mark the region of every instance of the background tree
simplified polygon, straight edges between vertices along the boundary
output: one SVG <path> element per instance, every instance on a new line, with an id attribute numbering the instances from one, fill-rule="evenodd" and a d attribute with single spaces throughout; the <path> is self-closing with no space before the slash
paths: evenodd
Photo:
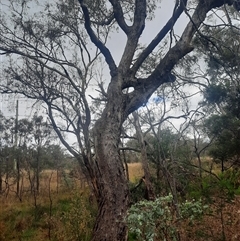
<path id="1" fill-rule="evenodd" d="M 146 188 L 145 189 L 145 198 L 148 200 L 153 200 L 155 199 L 155 195 L 154 188 L 151 181 L 151 176 L 150 172 L 149 167 L 147 152 L 147 144 L 144 137 L 143 132 L 142 132 L 139 120 L 139 117 L 137 112 L 134 112 L 133 114 L 134 122 L 133 124 L 135 128 L 136 132 L 137 139 L 140 146 L 141 154 L 141 160 L 144 173 L 144 177 L 141 179 L 145 181 L 144 182 Z"/>
<path id="2" fill-rule="evenodd" d="M 213 30 L 215 36 L 209 36 L 210 26 L 205 26 L 204 31 L 204 36 L 212 41 L 204 41 L 203 36 L 197 40 L 204 44 L 199 45 L 198 51 L 208 64 L 207 71 L 210 81 L 204 90 L 205 103 L 203 102 L 206 112 L 210 113 L 209 118 L 205 121 L 206 131 L 210 138 L 214 138 L 214 144 L 210 151 L 210 153 L 216 162 L 221 162 L 222 171 L 233 165 L 237 166 L 239 162 L 239 149 L 238 147 L 240 142 L 239 129 L 240 124 L 239 115 L 240 105 L 239 96 L 240 92 L 239 79 L 240 70 L 239 61 L 239 25 L 233 26 L 230 17 L 235 14 L 230 12 L 228 15 L 228 19 L 230 27 L 227 29 L 220 25 Z M 220 35 L 224 37 L 219 38 Z"/>
<path id="3" fill-rule="evenodd" d="M 14 144 L 15 122 L 13 118 L 8 119 L 2 114 L 4 113 L 0 113 L 0 130 L 1 128 L 0 135 L 0 177 L 1 181 L 0 182 L 0 186 L 1 192 L 5 193 L 5 190 L 7 194 L 9 191 L 9 181 L 8 183 L 9 178 L 14 176 L 14 160 L 16 156 L 16 152 L 14 149 Z M 3 183 L 5 183 L 5 188 L 3 187 Z"/>

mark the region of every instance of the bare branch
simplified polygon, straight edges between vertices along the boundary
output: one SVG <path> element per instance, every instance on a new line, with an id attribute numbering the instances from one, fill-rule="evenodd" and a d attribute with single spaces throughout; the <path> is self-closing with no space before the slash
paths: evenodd
<path id="1" fill-rule="evenodd" d="M 79 2 L 83 12 L 85 21 L 85 27 L 88 33 L 91 40 L 99 49 L 104 56 L 107 63 L 109 67 L 111 76 L 113 77 L 114 76 L 117 74 L 117 68 L 113 58 L 109 50 L 100 40 L 96 35 L 91 27 L 91 23 L 88 9 L 84 3 L 83 0 L 79 0 Z"/>
<path id="2" fill-rule="evenodd" d="M 137 0 L 135 6 L 134 21 L 133 25 L 130 28 L 131 31 L 127 34 L 128 39 L 119 65 L 119 70 L 124 74 L 122 75 L 128 74 L 128 71 L 132 63 L 132 61 L 139 39 L 140 36 L 145 26 L 146 10 L 146 0 Z"/>
<path id="3" fill-rule="evenodd" d="M 57 125 L 55 121 L 55 117 L 54 119 L 52 111 L 50 104 L 48 107 L 48 114 L 51 121 L 52 125 L 58 136 L 61 141 L 71 154 L 78 158 L 79 156 L 78 152 L 74 151 L 74 150 L 67 142 L 60 131 L 59 130 Z"/>
<path id="4" fill-rule="evenodd" d="M 126 34 L 127 35 L 129 34 L 130 28 L 126 23 L 123 15 L 123 11 L 121 6 L 120 1 L 116 0 L 109 0 L 111 3 L 113 7 L 114 16 L 117 22 L 120 27 Z"/>
<path id="5" fill-rule="evenodd" d="M 172 17 L 170 18 L 166 24 L 160 31 L 157 35 L 152 41 L 143 51 L 137 59 L 135 63 L 133 65 L 131 69 L 131 70 L 132 75 L 135 75 L 141 65 L 149 55 L 161 41 L 172 28 L 184 10 L 184 8 L 187 2 L 187 0 L 183 0 L 177 8 L 173 13 Z"/>

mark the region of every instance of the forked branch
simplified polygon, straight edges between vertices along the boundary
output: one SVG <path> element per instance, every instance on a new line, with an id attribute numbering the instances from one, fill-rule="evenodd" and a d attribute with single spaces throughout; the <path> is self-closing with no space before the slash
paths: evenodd
<path id="1" fill-rule="evenodd" d="M 156 36 L 151 42 L 142 52 L 134 64 L 131 69 L 132 75 L 135 75 L 139 68 L 146 59 L 152 52 L 155 48 L 162 40 L 173 27 L 176 22 L 182 13 L 183 13 L 187 0 L 182 0 L 180 4 L 174 12 L 172 16 L 168 21 L 166 24 L 159 32 Z"/>

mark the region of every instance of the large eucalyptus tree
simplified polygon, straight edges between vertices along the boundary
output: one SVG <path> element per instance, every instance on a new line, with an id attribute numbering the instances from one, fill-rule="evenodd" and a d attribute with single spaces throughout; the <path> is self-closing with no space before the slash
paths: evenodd
<path id="1" fill-rule="evenodd" d="M 125 222 L 128 206 L 128 184 L 124 169 L 119 154 L 119 144 L 122 125 L 128 115 L 146 103 L 154 91 L 162 84 L 175 81 L 172 71 L 179 60 L 188 54 L 194 49 L 192 41 L 197 31 L 199 33 L 208 13 L 222 7 L 226 10 L 228 6 L 234 5 L 238 11 L 239 1 L 233 0 L 200 0 L 196 1 L 176 0 L 170 10 L 168 1 L 134 0 L 64 0 L 44 1 L 40 2 L 36 0 L 1 0 L 0 43 L 0 54 L 4 55 L 2 63 L 1 92 L 8 93 L 18 93 L 30 98 L 42 101 L 53 127 L 61 141 L 66 147 L 81 163 L 92 185 L 98 204 L 98 213 L 92 239 L 94 241 L 119 241 L 127 240 L 127 227 Z M 140 46 L 140 38 L 144 31 L 146 22 L 152 20 L 154 10 L 159 6 L 169 13 L 169 19 L 165 22 L 161 22 L 161 16 L 156 15 L 156 19 L 159 23 L 157 28 L 151 30 L 155 32 L 155 37 L 144 46 Z M 89 99 L 89 91 L 96 82 L 104 108 L 96 122 L 91 112 L 92 108 Z M 109 48 L 109 39 L 114 40 L 114 33 L 125 35 L 125 41 L 121 48 L 122 54 L 118 63 Z M 159 48 L 162 48 L 161 54 L 148 73 L 143 73 L 142 68 L 150 56 Z M 100 59 L 102 55 L 109 70 L 109 82 L 98 78 Z M 181 33 L 175 34 L 175 25 L 182 15 L 188 17 L 188 22 Z M 75 145 L 71 144 L 64 133 L 68 133 L 75 141 Z M 134 88 L 132 92 L 125 91 L 130 87 Z M 92 99 L 97 98 L 91 93 Z"/>

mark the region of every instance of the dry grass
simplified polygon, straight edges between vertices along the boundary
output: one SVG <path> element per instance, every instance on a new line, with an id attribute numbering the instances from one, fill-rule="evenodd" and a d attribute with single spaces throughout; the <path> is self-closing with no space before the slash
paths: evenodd
<path id="1" fill-rule="evenodd" d="M 213 160 L 214 159 L 208 156 L 204 156 L 206 157 L 201 157 L 201 165 L 205 170 L 210 171 L 215 174 L 219 174 L 221 171 L 221 165 L 214 162 Z M 193 161 L 192 159 L 192 164 L 196 166 L 199 166 L 199 162 L 197 158 L 196 157 Z"/>
<path id="2" fill-rule="evenodd" d="M 75 240 L 69 238 L 70 234 L 74 232 L 72 224 L 85 217 L 91 217 L 90 210 L 87 208 L 89 204 L 89 195 L 88 188 L 81 189 L 82 183 L 81 177 L 71 177 L 62 173 L 57 173 L 57 171 L 45 170 L 40 174 L 40 192 L 35 196 L 30 191 L 30 183 L 27 177 L 26 173 L 22 173 L 21 182 L 22 193 L 21 196 L 21 201 L 16 195 L 16 185 L 13 178 L 8 180 L 10 185 L 8 194 L 4 193 L 0 197 L 0 241 L 6 241 L 11 240 L 16 241 L 33 240 L 38 241 L 47 240 L 66 241 Z M 74 200 L 81 200 L 81 205 L 77 208 L 78 214 L 75 210 Z M 84 235 L 85 230 L 90 234 L 91 227 L 85 226 L 82 232 Z M 66 216 L 67 213 L 72 213 L 72 216 Z M 83 224 L 83 226 L 88 224 L 86 220 Z M 75 201 L 76 206 L 80 203 Z"/>
<path id="3" fill-rule="evenodd" d="M 85 179 L 82 177 L 80 173 L 78 173 L 74 176 L 70 176 L 68 170 L 61 171 L 51 170 L 45 170 L 40 173 L 40 194 L 44 195 L 49 193 L 49 189 L 52 192 L 58 192 L 59 190 L 73 186 L 77 188 L 80 187 L 85 187 L 86 183 Z M 33 183 L 33 173 L 31 172 L 30 174 L 25 171 L 21 171 L 20 178 L 20 193 L 23 195 L 27 194 L 32 191 L 31 190 L 31 180 Z M 16 196 L 17 186 L 16 182 L 16 178 L 9 178 L 6 184 L 3 184 L 3 189 L 5 189 L 4 193 L 8 196 Z M 4 181 L 5 177 L 3 177 Z"/>
<path id="4" fill-rule="evenodd" d="M 142 164 L 140 163 L 129 163 L 128 166 L 129 175 L 129 179 L 131 182 L 135 182 L 139 180 L 142 176 L 143 177 L 144 174 L 143 173 Z"/>
<path id="5" fill-rule="evenodd" d="M 62 171 L 50 170 L 45 170 L 40 173 L 40 187 L 39 196 L 41 196 L 41 199 L 48 199 L 49 193 L 53 195 L 59 193 L 64 192 L 68 193 L 68 190 L 77 189 L 80 191 L 85 189 L 87 185 L 86 181 L 82 175 L 77 172 L 73 175 L 69 175 L 69 171 L 67 170 Z M 1 202 L 0 211 L 7 208 L 8 206 L 11 207 L 12 203 L 19 202 L 19 201 L 16 195 L 17 188 L 16 179 L 14 178 L 9 178 L 7 184 L 3 183 L 3 188 L 5 191 L 0 196 Z M 23 203 L 26 198 L 28 202 L 29 196 L 32 196 L 30 183 L 29 178 L 29 174 L 23 170 L 21 173 L 20 186 L 20 193 Z M 128 165 L 129 171 L 130 182 L 135 182 L 143 176 L 143 172 L 141 163 L 131 163 Z M 34 175 L 31 173 L 31 177 Z"/>

